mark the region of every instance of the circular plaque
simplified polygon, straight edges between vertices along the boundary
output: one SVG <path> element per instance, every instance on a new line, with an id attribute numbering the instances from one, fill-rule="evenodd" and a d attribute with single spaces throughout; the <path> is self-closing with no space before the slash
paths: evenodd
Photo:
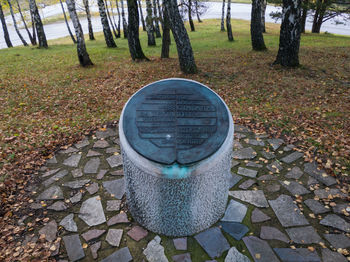
<path id="1" fill-rule="evenodd" d="M 193 163 L 208 157 L 218 150 L 226 138 L 228 132 L 229 122 L 228 113 L 225 105 L 219 96 L 207 87 L 197 82 L 183 79 L 167 79 L 150 84 L 138 91 L 128 102 L 124 110 L 123 123 L 123 127 L 125 135 L 131 147 L 137 152 L 148 159 L 163 164 L 169 164 L 178 163 L 183 165 Z"/>

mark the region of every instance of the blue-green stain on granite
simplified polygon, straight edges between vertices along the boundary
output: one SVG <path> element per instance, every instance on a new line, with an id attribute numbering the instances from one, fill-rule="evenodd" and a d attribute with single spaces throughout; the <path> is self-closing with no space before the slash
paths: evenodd
<path id="1" fill-rule="evenodd" d="M 170 166 L 164 166 L 162 170 L 162 174 L 163 174 L 165 178 L 170 179 L 181 179 L 186 178 L 191 174 L 191 170 L 189 167 L 181 165 L 179 165 L 176 163 Z"/>

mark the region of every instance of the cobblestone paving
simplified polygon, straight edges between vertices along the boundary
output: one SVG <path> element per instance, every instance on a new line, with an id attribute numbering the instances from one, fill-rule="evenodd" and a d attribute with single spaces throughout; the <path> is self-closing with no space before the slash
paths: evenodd
<path id="1" fill-rule="evenodd" d="M 125 205 L 124 182 L 118 135 L 113 129 L 100 130 L 71 147 L 60 151 L 41 168 L 41 184 L 32 190 L 33 197 L 30 203 L 31 213 L 20 219 L 17 223 L 28 224 L 38 217 L 47 217 L 44 224 L 28 234 L 23 244 L 30 244 L 44 238 L 52 243 L 51 248 L 53 258 L 59 261 L 116 261 L 120 262 L 137 261 L 258 261 L 325 261 L 340 262 L 349 260 L 350 234 L 348 192 L 340 188 L 335 179 L 316 167 L 315 163 L 304 162 L 303 156 L 294 145 L 286 145 L 283 140 L 255 134 L 245 127 L 236 125 L 234 149 L 230 182 L 231 186 L 227 209 L 222 219 L 210 228 L 193 236 L 181 238 L 171 238 L 156 235 L 139 226 L 134 222 Z"/>

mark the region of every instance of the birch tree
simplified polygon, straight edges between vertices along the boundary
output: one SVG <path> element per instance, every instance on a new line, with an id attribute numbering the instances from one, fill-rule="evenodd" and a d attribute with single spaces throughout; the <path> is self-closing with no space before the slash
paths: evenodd
<path id="1" fill-rule="evenodd" d="M 161 36 L 159 24 L 159 20 L 157 12 L 157 9 L 156 0 L 153 0 L 153 19 L 155 27 L 155 31 L 157 39 L 158 38 L 162 37 Z"/>
<path id="2" fill-rule="evenodd" d="M 146 31 L 146 27 L 144 18 L 143 14 L 142 5 L 142 1 L 140 0 L 138 0 L 138 4 L 141 18 L 141 20 L 143 31 Z"/>
<path id="3" fill-rule="evenodd" d="M 105 4 L 106 11 L 107 15 L 107 17 L 111 26 L 113 33 L 116 39 L 117 37 L 118 39 L 118 35 L 115 28 L 112 20 L 110 14 L 108 5 L 108 1 L 106 0 L 104 0 Z"/>
<path id="4" fill-rule="evenodd" d="M 89 39 L 91 40 L 95 40 L 95 39 L 92 26 L 91 18 L 91 14 L 89 6 L 89 0 L 83 0 L 83 2 L 85 10 L 88 23 Z"/>
<path id="5" fill-rule="evenodd" d="M 128 33 L 127 31 L 128 27 L 125 16 L 124 4 L 124 0 L 121 0 L 122 17 L 123 28 L 123 32 L 124 38 L 127 38 L 128 37 Z"/>
<path id="6" fill-rule="evenodd" d="M 44 47 L 42 48 L 47 48 L 48 46 L 44 29 L 39 12 L 36 4 L 35 0 L 29 0 L 30 4 L 30 8 L 33 15 L 34 21 L 39 42 L 39 48 Z"/>
<path id="7" fill-rule="evenodd" d="M 64 16 L 64 18 L 66 25 L 67 28 L 70 36 L 74 44 L 78 43 L 77 42 L 70 28 L 66 15 L 65 10 L 63 5 L 62 0 L 58 0 L 60 1 L 61 8 Z"/>
<path id="8" fill-rule="evenodd" d="M 27 33 L 32 45 L 36 45 L 36 41 L 33 37 L 33 36 L 30 32 L 27 26 L 27 24 L 22 13 L 20 5 L 18 0 L 16 0 L 17 6 L 18 11 L 20 15 L 22 21 L 25 29 Z"/>
<path id="9" fill-rule="evenodd" d="M 118 35 L 120 38 L 121 34 L 120 31 L 121 19 L 120 8 L 119 10 L 118 0 L 116 0 L 116 5 L 118 17 L 118 21 L 117 28 Z"/>
<path id="10" fill-rule="evenodd" d="M 224 24 L 225 18 L 224 20 L 225 16 L 225 0 L 223 0 L 222 5 L 222 9 L 221 24 L 221 31 L 225 31 L 225 27 Z"/>
<path id="11" fill-rule="evenodd" d="M 250 30 L 251 28 L 251 36 L 252 48 L 257 51 L 266 50 L 266 47 L 264 41 L 263 34 L 262 30 L 263 30 L 262 24 L 261 13 L 261 0 L 252 0 L 251 21 Z"/>
<path id="12" fill-rule="evenodd" d="M 168 14 L 163 8 L 163 24 L 162 22 L 163 27 L 162 46 L 161 54 L 161 58 L 169 58 L 169 52 L 171 40 L 170 35 L 170 26 L 169 21 Z"/>
<path id="13" fill-rule="evenodd" d="M 4 38 L 6 43 L 9 48 L 14 46 L 12 44 L 12 43 L 10 39 L 6 23 L 2 7 L 1 2 L 0 4 L 0 19 L 1 21 L 4 34 Z"/>
<path id="14" fill-rule="evenodd" d="M 233 34 L 232 35 L 231 19 L 231 0 L 228 0 L 227 6 L 226 23 L 227 32 L 228 36 L 228 40 L 230 41 L 234 41 Z"/>
<path id="15" fill-rule="evenodd" d="M 14 14 L 12 6 L 11 0 L 7 0 L 7 2 L 9 6 L 10 11 L 12 19 L 14 24 L 15 30 L 17 34 L 24 46 L 28 46 L 27 42 L 25 40 L 19 30 L 17 24 Z"/>
<path id="16" fill-rule="evenodd" d="M 154 33 L 153 21 L 152 14 L 152 5 L 151 0 L 146 0 L 146 9 L 147 13 L 146 20 L 146 27 L 148 39 L 148 46 L 155 46 L 156 44 Z"/>
<path id="17" fill-rule="evenodd" d="M 108 20 L 106 13 L 104 2 L 103 0 L 98 0 L 98 4 L 100 16 L 101 18 L 101 22 L 103 29 L 104 36 L 107 47 L 113 48 L 117 47 L 115 42 L 114 41 L 112 33 L 109 25 Z"/>

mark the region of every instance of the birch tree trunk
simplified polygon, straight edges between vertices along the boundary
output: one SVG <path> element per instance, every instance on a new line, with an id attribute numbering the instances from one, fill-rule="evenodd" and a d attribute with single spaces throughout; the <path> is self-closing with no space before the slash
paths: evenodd
<path id="1" fill-rule="evenodd" d="M 198 11 L 199 7 L 198 0 L 195 0 L 195 8 L 198 22 L 201 23 L 202 21 L 200 18 L 199 9 Z"/>
<path id="2" fill-rule="evenodd" d="M 108 21 L 106 13 L 105 6 L 103 0 L 98 0 L 99 11 L 101 19 L 105 41 L 107 45 L 107 47 L 113 48 L 117 47 L 114 41 L 113 37 Z"/>
<path id="3" fill-rule="evenodd" d="M 44 29 L 41 19 L 35 0 L 29 0 L 30 2 L 30 8 L 33 14 L 34 20 L 35 25 L 38 38 L 39 42 L 39 48 L 44 47 L 44 48 L 48 48 L 48 46 Z"/>
<path id="4" fill-rule="evenodd" d="M 274 64 L 279 64 L 286 67 L 294 67 L 299 66 L 299 52 L 301 29 L 301 22 L 300 24 L 301 16 L 301 0 L 283 0 L 282 18 L 283 16 L 280 32 L 280 38 L 278 54 Z"/>
<path id="5" fill-rule="evenodd" d="M 83 2 L 87 18 L 88 23 L 89 39 L 91 40 L 95 40 L 93 31 L 91 19 L 91 15 L 89 5 L 89 0 L 83 0 Z"/>
<path id="6" fill-rule="evenodd" d="M 266 10 L 267 4 L 267 0 L 261 0 L 261 18 L 262 28 L 262 32 L 265 33 L 266 31 L 265 20 Z"/>
<path id="7" fill-rule="evenodd" d="M 15 30 L 20 39 L 24 46 L 28 46 L 27 42 L 25 40 L 19 30 L 17 24 L 17 22 L 16 22 L 13 10 L 11 0 L 7 0 L 9 7 L 12 19 L 14 24 Z"/>
<path id="8" fill-rule="evenodd" d="M 153 0 L 153 14 L 155 29 L 156 37 L 159 38 L 161 37 L 160 29 L 159 24 L 159 19 L 157 13 L 157 11 L 156 0 Z"/>
<path id="9" fill-rule="evenodd" d="M 191 31 L 195 31 L 195 28 L 194 23 L 192 17 L 192 0 L 188 0 L 188 17 Z"/>
<path id="10" fill-rule="evenodd" d="M 230 13 L 231 7 L 231 0 L 228 0 L 227 7 L 226 24 L 227 32 L 228 36 L 228 40 L 230 41 L 234 41 L 233 34 L 232 35 L 231 19 L 231 11 Z"/>
<path id="11" fill-rule="evenodd" d="M 302 3 L 302 9 L 301 26 L 301 33 L 305 33 L 305 27 L 307 16 L 308 11 L 309 7 L 309 0 L 303 0 Z"/>
<path id="12" fill-rule="evenodd" d="M 176 44 L 178 53 L 179 61 L 181 70 L 186 73 L 192 74 L 197 72 L 197 68 L 195 62 L 191 45 L 187 32 L 178 9 L 177 2 L 176 0 L 164 0 L 165 10 L 167 13 L 169 20 L 170 27 L 172 31 Z"/>
<path id="13" fill-rule="evenodd" d="M 160 4 L 160 0 L 156 0 L 156 2 L 158 10 L 158 17 L 159 21 L 163 27 L 163 13 L 161 9 L 162 9 Z"/>
<path id="14" fill-rule="evenodd" d="M 141 20 L 143 31 L 146 31 L 146 27 L 144 18 L 143 14 L 142 5 L 142 1 L 140 0 L 138 0 L 138 4 L 141 17 Z"/>
<path id="15" fill-rule="evenodd" d="M 78 57 L 80 64 L 84 67 L 91 65 L 93 65 L 92 61 L 91 61 L 87 52 L 84 37 L 83 31 L 76 12 L 74 0 L 66 0 L 66 2 L 70 16 L 71 19 L 74 27 L 77 39 L 77 51 Z"/>
<path id="16" fill-rule="evenodd" d="M 111 16 L 114 26 L 117 31 L 116 38 L 120 38 L 120 28 L 118 31 L 118 28 L 115 18 L 114 10 L 113 5 L 111 1 L 112 0 L 110 0 L 111 12 L 112 15 Z"/>
<path id="17" fill-rule="evenodd" d="M 120 31 L 121 33 L 120 29 L 121 21 L 121 16 L 118 3 L 118 0 L 116 0 L 116 5 L 118 16 L 118 22 L 117 29 L 118 33 L 118 37 L 119 39 L 121 35 Z"/>
<path id="18" fill-rule="evenodd" d="M 30 13 L 32 25 L 32 33 L 34 44 L 32 45 L 37 45 L 37 42 L 36 31 L 34 17 L 32 10 L 33 9 L 30 9 Z"/>
<path id="19" fill-rule="evenodd" d="M 121 0 L 122 16 L 123 26 L 123 30 L 124 38 L 127 38 L 128 36 L 128 31 L 127 33 L 128 26 L 126 22 L 125 16 L 124 5 L 124 0 Z"/>
<path id="20" fill-rule="evenodd" d="M 10 39 L 6 23 L 2 7 L 1 2 L 0 4 L 0 19 L 1 21 L 4 34 L 4 38 L 6 43 L 9 48 L 13 46 Z"/>
<path id="21" fill-rule="evenodd" d="M 36 41 L 34 41 L 33 37 L 28 28 L 26 22 L 22 13 L 20 5 L 18 0 L 16 0 L 18 11 L 21 17 L 21 19 L 24 25 L 26 31 L 30 40 L 32 45 L 36 45 Z"/>
<path id="22" fill-rule="evenodd" d="M 169 58 L 169 49 L 171 41 L 170 34 L 170 27 L 169 20 L 167 12 L 163 10 L 163 24 L 162 22 L 163 27 L 162 46 L 161 54 L 161 58 Z"/>
<path id="23" fill-rule="evenodd" d="M 223 0 L 222 5 L 222 10 L 221 25 L 221 31 L 225 31 L 224 21 L 225 19 L 224 20 L 225 14 L 225 0 Z"/>
<path id="24" fill-rule="evenodd" d="M 60 0 L 60 3 L 64 17 L 65 22 L 70 36 L 74 44 L 78 43 L 77 42 L 75 39 L 75 38 L 70 28 L 65 12 L 64 7 L 62 3 L 62 0 Z"/>
<path id="25" fill-rule="evenodd" d="M 118 35 L 115 28 L 112 20 L 110 14 L 108 5 L 108 1 L 106 0 L 104 0 L 105 4 L 106 11 L 107 13 L 107 17 L 112 28 L 113 33 L 116 39 L 117 37 L 118 39 Z"/>
<path id="26" fill-rule="evenodd" d="M 252 46 L 253 50 L 259 51 L 266 50 L 266 47 L 264 41 L 262 29 L 261 8 L 261 0 L 252 0 L 251 21 L 250 30 L 251 28 L 251 38 Z"/>
<path id="27" fill-rule="evenodd" d="M 151 0 L 146 0 L 146 8 L 147 12 L 146 21 L 146 27 L 148 39 L 148 46 L 155 46 L 156 44 L 154 33 L 153 23 L 152 12 L 152 7 Z"/>
<path id="28" fill-rule="evenodd" d="M 139 38 L 139 16 L 138 9 L 137 0 L 127 0 L 128 12 L 128 40 L 129 50 L 133 61 L 134 60 L 148 60 L 148 58 L 143 53 Z"/>

